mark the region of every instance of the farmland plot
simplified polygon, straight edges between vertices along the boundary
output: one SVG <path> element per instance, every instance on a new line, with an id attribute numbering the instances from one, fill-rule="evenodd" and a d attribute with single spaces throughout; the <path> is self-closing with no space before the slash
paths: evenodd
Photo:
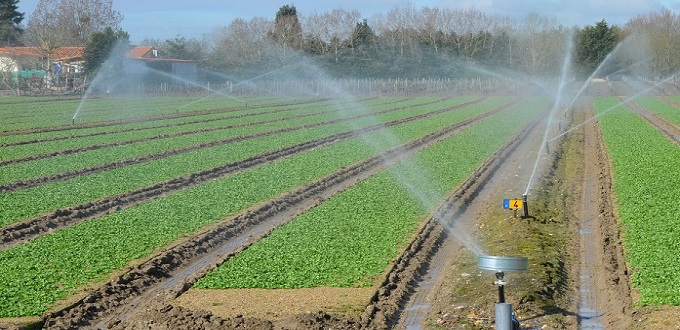
<path id="1" fill-rule="evenodd" d="M 18 285 L 16 276 L 5 279 L 3 299 L 12 301 L 4 312 L 6 316 L 42 313 L 55 300 L 71 292 L 77 287 L 91 280 L 101 279 L 103 274 L 124 266 L 127 261 L 151 253 L 154 247 L 163 246 L 183 234 L 189 233 L 207 223 L 218 221 L 227 215 L 249 205 L 269 198 L 346 164 L 376 152 L 377 145 L 367 143 L 365 139 L 357 138 L 278 162 L 191 189 L 95 220 L 76 225 L 0 253 L 5 269 L 32 274 L 37 277 L 23 278 L 24 284 Z M 453 116 L 446 112 L 405 125 L 395 127 L 393 135 L 398 139 L 389 139 L 379 145 L 379 150 L 396 146 L 402 142 L 429 131 L 491 109 L 493 103 L 487 103 L 481 106 L 474 106 Z M 316 171 L 309 171 L 305 165 L 314 163 L 314 159 L 329 159 L 328 164 Z M 338 156 L 340 163 L 330 162 Z M 503 99 L 492 101 L 502 105 Z M 19 285 L 21 291 L 14 291 Z M 73 249 L 84 252 L 75 253 Z M 281 173 L 289 174 L 282 177 Z"/>
<path id="2" fill-rule="evenodd" d="M 618 101 L 614 99 L 601 98 L 594 101 L 594 107 L 601 112 L 612 109 L 598 118 L 604 140 L 613 163 L 614 189 L 622 223 L 625 229 L 624 240 L 627 259 L 633 272 L 632 279 L 633 283 L 640 291 L 640 304 L 667 304 L 680 305 L 680 280 L 677 269 L 677 252 L 680 248 L 680 207 L 677 202 L 677 197 L 680 193 L 680 176 L 677 171 L 680 167 L 680 148 L 635 114 L 623 106 L 617 106 Z M 650 100 L 644 100 L 643 104 L 649 104 Z"/>

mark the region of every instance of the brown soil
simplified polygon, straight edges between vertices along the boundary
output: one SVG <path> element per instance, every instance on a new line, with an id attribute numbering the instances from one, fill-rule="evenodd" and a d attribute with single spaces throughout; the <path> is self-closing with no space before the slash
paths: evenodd
<path id="1" fill-rule="evenodd" d="M 357 319 L 371 300 L 376 290 L 376 287 L 358 288 L 338 288 L 322 287 L 320 288 L 292 289 L 235 289 L 221 290 L 191 289 L 172 302 L 172 306 L 180 306 L 190 310 L 197 310 L 204 309 L 221 318 L 234 318 L 240 315 L 244 317 L 277 320 L 296 314 L 302 314 L 321 310 L 328 313 L 351 319 Z"/>

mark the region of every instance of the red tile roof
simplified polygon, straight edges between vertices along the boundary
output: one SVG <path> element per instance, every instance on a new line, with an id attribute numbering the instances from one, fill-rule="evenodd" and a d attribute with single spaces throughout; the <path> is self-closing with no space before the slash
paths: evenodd
<path id="1" fill-rule="evenodd" d="M 80 58 L 84 58 L 84 47 L 61 47 L 56 49 L 55 49 L 52 55 L 52 59 L 56 61 L 61 61 Z"/>
<path id="2" fill-rule="evenodd" d="M 155 47 L 149 46 L 137 46 L 130 49 L 127 53 L 127 57 L 129 58 L 138 59 L 142 59 L 151 52 L 154 48 Z"/>

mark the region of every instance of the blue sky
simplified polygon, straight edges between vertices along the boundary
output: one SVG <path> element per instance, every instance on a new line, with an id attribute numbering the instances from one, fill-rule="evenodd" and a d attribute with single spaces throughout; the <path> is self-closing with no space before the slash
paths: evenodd
<path id="1" fill-rule="evenodd" d="M 331 1 L 325 0 L 256 0 L 248 1 L 226 0 L 199 0 L 195 1 L 161 0 L 114 0 L 114 9 L 122 13 L 124 17 L 122 28 L 129 33 L 133 44 L 147 38 L 164 40 L 180 35 L 188 38 L 197 37 L 213 32 L 218 27 L 224 26 L 237 17 L 248 19 L 257 16 L 273 18 L 278 8 L 286 4 L 294 4 L 300 14 L 320 13 L 337 8 L 359 10 L 363 17 L 369 19 L 377 13 L 385 13 L 393 7 L 411 4 L 418 8 L 423 6 L 461 8 L 473 7 L 489 14 L 501 14 L 517 18 L 523 17 L 531 11 L 550 17 L 554 17 L 564 24 L 583 26 L 595 23 L 603 19 L 612 24 L 622 25 L 635 16 L 658 11 L 664 7 L 676 12 L 680 12 L 680 0 L 483 0 L 354 0 Z M 26 14 L 25 24 L 37 5 L 38 0 L 19 0 L 19 11 Z"/>

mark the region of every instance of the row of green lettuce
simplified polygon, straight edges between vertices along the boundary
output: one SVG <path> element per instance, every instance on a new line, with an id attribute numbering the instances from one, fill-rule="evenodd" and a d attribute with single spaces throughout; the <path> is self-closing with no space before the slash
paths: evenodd
<path id="1" fill-rule="evenodd" d="M 0 145 L 17 144 L 25 141 L 54 139 L 67 144 L 52 146 L 57 150 L 61 147 L 66 149 L 102 143 L 99 139 L 101 135 L 109 135 L 107 142 L 115 142 L 166 134 L 175 132 L 175 130 L 167 131 L 163 130 L 177 126 L 187 126 L 186 130 L 203 128 L 207 125 L 213 125 L 213 122 L 225 120 L 231 125 L 251 123 L 269 119 L 277 119 L 276 115 L 262 119 L 266 115 L 275 113 L 284 118 L 298 114 L 312 113 L 332 106 L 339 109 L 360 105 L 368 107 L 380 104 L 393 103 L 404 100 L 404 98 L 384 98 L 386 99 L 349 100 L 342 102 L 327 100 L 318 100 L 301 103 L 263 105 L 244 107 L 228 107 L 228 104 L 217 104 L 209 111 L 196 111 L 183 114 L 179 116 L 158 116 L 139 121 L 112 123 L 97 126 L 93 122 L 91 126 L 73 125 L 66 129 L 34 132 L 28 131 L 6 135 L 0 135 Z M 0 118 L 8 116 L 0 112 Z M 42 151 L 50 150 L 46 147 L 41 147 Z M 71 139 L 81 144 L 72 144 Z M 294 112 L 298 113 L 288 114 Z"/>
<path id="2" fill-rule="evenodd" d="M 49 99 L 33 98 L 27 102 L 8 103 L 2 104 L 2 111 L 0 111 L 0 131 L 27 129 L 46 126 L 71 125 L 75 116 L 75 123 L 87 123 L 105 120 L 126 119 L 153 116 L 179 112 L 189 112 L 214 109 L 226 107 L 241 107 L 247 104 L 251 106 L 255 104 L 271 104 L 282 101 L 281 99 L 261 98 L 234 98 L 225 96 L 216 95 L 209 97 L 126 97 L 67 99 Z"/>
<path id="3" fill-rule="evenodd" d="M 359 183 L 300 216 L 229 260 L 196 283 L 197 288 L 301 288 L 325 286 L 355 287 L 372 285 L 407 242 L 424 218 L 433 211 L 431 206 L 440 204 L 447 193 L 455 189 L 491 155 L 549 105 L 545 101 L 538 100 L 522 104 L 511 112 L 493 116 L 417 153 L 408 159 Z"/>
<path id="4" fill-rule="evenodd" d="M 665 304 L 680 305 L 680 230 L 680 148 L 664 136 L 661 132 L 624 106 L 615 98 L 598 98 L 593 101 L 594 107 L 600 116 L 598 120 L 604 142 L 613 164 L 614 191 L 624 232 L 624 244 L 626 257 L 632 271 L 632 283 L 640 292 L 639 304 Z M 647 105 L 648 99 L 641 102 Z"/>
<path id="5" fill-rule="evenodd" d="M 0 317 L 10 317 L 42 314 L 58 300 L 64 298 L 90 283 L 104 279 L 112 272 L 125 267 L 132 260 L 150 255 L 154 250 L 193 232 L 208 224 L 218 222 L 244 209 L 265 201 L 385 150 L 395 147 L 451 124 L 488 111 L 511 99 L 499 97 L 494 103 L 478 104 L 459 110 L 397 126 L 316 149 L 216 180 L 95 219 L 65 228 L 32 241 L 0 252 Z M 169 166 L 183 167 L 191 163 L 176 163 Z M 149 169 L 143 174 L 150 175 L 155 169 Z"/>
<path id="6" fill-rule="evenodd" d="M 50 183 L 7 193 L 0 194 L 0 225 L 6 225 L 39 215 L 58 208 L 64 208 L 168 180 L 181 176 L 202 171 L 263 153 L 335 134 L 344 132 L 378 123 L 383 123 L 437 110 L 451 105 L 463 103 L 472 98 L 463 97 L 444 102 L 421 107 L 415 107 L 379 115 L 370 120 L 365 118 L 257 138 L 201 149 L 186 153 L 128 166 L 119 167 L 95 174 L 79 176 L 69 180 Z M 509 100 L 505 98 L 493 98 L 472 107 L 456 110 L 448 116 L 441 114 L 435 117 L 444 118 L 440 124 L 466 119 L 479 113 L 479 109 L 487 110 Z M 62 166 L 76 166 L 70 162 Z"/>
<path id="7" fill-rule="evenodd" d="M 330 121 L 339 118 L 339 114 L 335 112 L 326 112 L 319 115 L 259 124 L 257 118 L 246 118 L 257 124 L 240 127 L 228 127 L 233 124 L 244 123 L 243 119 L 234 119 L 216 124 L 223 129 L 205 131 L 194 134 L 187 134 L 165 138 L 149 139 L 133 143 L 62 155 L 8 165 L 0 167 L 0 184 L 5 184 L 21 180 L 25 180 L 93 166 L 162 152 L 173 149 L 184 148 L 227 139 L 291 128 L 304 129 L 306 125 L 311 125 Z M 46 152 L 59 151 L 61 143 L 79 148 L 92 145 L 89 138 L 49 142 L 44 143 L 0 148 L 0 157 L 17 158 L 30 154 Z M 186 132 L 187 127 L 182 126 L 160 128 L 160 134 L 172 134 Z M 363 112 L 370 116 L 374 111 L 396 108 L 393 104 L 368 108 Z M 107 134 L 91 138 L 99 143 L 107 143 Z M 216 127 L 211 124 L 203 123 L 199 125 L 207 128 Z M 447 101 L 451 104 L 461 103 L 461 99 Z M 45 151 L 39 147 L 44 144 L 49 145 Z M 433 107 L 422 107 L 423 112 Z M 333 126 L 342 127 L 343 123 L 338 123 Z M 141 132 L 131 132 L 131 135 L 137 135 Z M 112 133 L 114 140 L 117 134 Z M 274 117 L 270 113 L 267 117 Z M 140 133 L 146 134 L 147 130 Z"/>
<path id="8" fill-rule="evenodd" d="M 680 126 L 680 112 L 677 107 L 674 106 L 655 97 L 648 97 L 639 97 L 635 99 L 635 103 L 636 102 L 650 111 L 660 116 L 666 120 L 670 122 L 675 124 L 676 126 Z"/>

